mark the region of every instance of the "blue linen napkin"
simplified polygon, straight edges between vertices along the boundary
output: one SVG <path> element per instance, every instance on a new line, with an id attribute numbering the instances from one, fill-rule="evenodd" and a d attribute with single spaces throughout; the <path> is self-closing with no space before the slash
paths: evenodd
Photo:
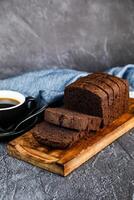
<path id="1" fill-rule="evenodd" d="M 15 77 L 9 78 L 4 80 L 0 80 L 0 90 L 2 89 L 11 90 L 15 90 L 22 93 L 26 96 L 32 96 L 36 98 L 37 98 L 38 102 L 40 105 L 47 104 L 51 103 L 56 100 L 63 97 L 65 85 L 66 86 L 79 78 L 87 75 L 89 73 L 85 72 L 67 69 L 49 69 L 51 70 L 46 70 L 36 71 L 28 73 Z M 128 80 L 130 85 L 130 96 L 134 98 L 134 65 L 128 65 L 124 67 L 116 67 L 106 71 L 108 73 Z"/>
<path id="2" fill-rule="evenodd" d="M 127 65 L 123 67 L 116 67 L 109 69 L 111 70 L 105 71 L 108 73 L 115 76 L 125 79 L 127 79 L 129 83 L 129 96 L 132 98 L 134 98 L 134 64 L 131 64 Z"/>
<path id="3" fill-rule="evenodd" d="M 15 90 L 25 95 L 26 96 L 32 96 L 36 98 L 40 106 L 48 104 L 53 102 L 61 98 L 64 94 L 64 90 L 65 86 L 78 79 L 80 77 L 85 76 L 89 73 L 74 70 L 64 69 L 49 69 L 51 70 L 46 70 L 36 71 L 28 73 L 15 77 L 3 80 L 0 80 L 0 91 L 1 89 L 10 90 Z"/>

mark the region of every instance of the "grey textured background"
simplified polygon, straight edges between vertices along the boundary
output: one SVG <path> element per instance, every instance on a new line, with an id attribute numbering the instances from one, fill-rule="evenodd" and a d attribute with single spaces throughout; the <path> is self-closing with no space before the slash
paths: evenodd
<path id="1" fill-rule="evenodd" d="M 2 78 L 34 69 L 47 68 L 57 65 L 61 67 L 66 66 L 77 69 L 89 71 L 94 70 L 102 70 L 108 67 L 130 63 L 134 63 L 134 11 L 134 1 L 132 0 L 86 0 L 9 0 L 1 0 L 0 3 L 0 71 Z"/>
<path id="2" fill-rule="evenodd" d="M 128 64 L 129 63 L 134 63 L 134 0 L 128 0 L 63 0 L 0 0 L 0 78 L 3 78 L 29 71 L 37 69 L 54 67 L 56 65 L 60 67 L 66 66 L 77 69 L 89 71 L 103 70 L 111 66 Z M 130 200 L 134 199 L 134 130 L 122 137 L 90 160 L 66 178 L 55 175 L 12 158 L 7 155 L 5 144 L 0 143 L 0 200 L 80 200 Z"/>

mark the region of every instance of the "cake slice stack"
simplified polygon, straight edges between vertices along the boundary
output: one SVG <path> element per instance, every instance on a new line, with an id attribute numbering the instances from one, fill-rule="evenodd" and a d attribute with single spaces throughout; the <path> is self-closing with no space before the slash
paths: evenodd
<path id="1" fill-rule="evenodd" d="M 62 148 L 60 149 L 66 148 L 71 146 L 80 139 L 88 134 L 91 130 L 94 131 L 99 130 L 102 120 L 100 117 L 91 116 L 73 111 L 67 109 L 63 107 L 58 107 L 56 108 L 47 108 L 44 114 L 44 117 L 45 121 L 37 125 L 33 130 L 33 135 L 38 142 L 55 148 Z"/>
<path id="2" fill-rule="evenodd" d="M 33 136 L 41 143 L 52 147 L 61 148 L 66 148 L 72 145 L 91 131 L 96 131 L 110 123 L 128 110 L 128 84 L 125 80 L 103 73 L 95 73 L 79 79 L 65 88 L 64 97 L 64 106 L 55 108 L 47 108 L 44 114 L 44 119 L 45 121 L 38 125 L 33 130 Z"/>

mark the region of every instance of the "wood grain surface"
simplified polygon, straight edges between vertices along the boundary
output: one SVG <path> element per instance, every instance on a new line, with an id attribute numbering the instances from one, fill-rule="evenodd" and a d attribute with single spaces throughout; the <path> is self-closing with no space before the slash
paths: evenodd
<path id="1" fill-rule="evenodd" d="M 88 136 L 82 139 L 71 147 L 64 150 L 57 149 L 53 149 L 43 145 L 40 145 L 33 137 L 31 131 L 30 131 L 19 137 L 10 142 L 7 146 L 8 151 L 9 155 L 25 161 L 32 164 L 49 171 L 52 172 L 59 174 L 63 176 L 66 176 L 96 154 L 117 139 L 126 133 L 126 132 L 134 127 L 134 99 L 130 99 L 129 102 L 129 112 L 124 114 L 119 118 L 114 121 L 106 127 L 95 133 L 96 132 L 90 132 Z"/>

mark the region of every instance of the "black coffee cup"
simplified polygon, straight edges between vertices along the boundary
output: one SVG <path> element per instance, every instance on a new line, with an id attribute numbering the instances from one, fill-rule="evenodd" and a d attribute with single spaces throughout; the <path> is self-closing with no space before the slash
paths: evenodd
<path id="1" fill-rule="evenodd" d="M 35 103 L 35 99 L 32 97 L 26 97 L 22 94 L 16 91 L 4 90 L 0 90 L 0 127 L 5 128 L 7 128 L 13 124 L 19 122 L 19 120 L 26 116 L 28 112 L 30 112 L 32 108 L 33 110 L 33 106 Z"/>

